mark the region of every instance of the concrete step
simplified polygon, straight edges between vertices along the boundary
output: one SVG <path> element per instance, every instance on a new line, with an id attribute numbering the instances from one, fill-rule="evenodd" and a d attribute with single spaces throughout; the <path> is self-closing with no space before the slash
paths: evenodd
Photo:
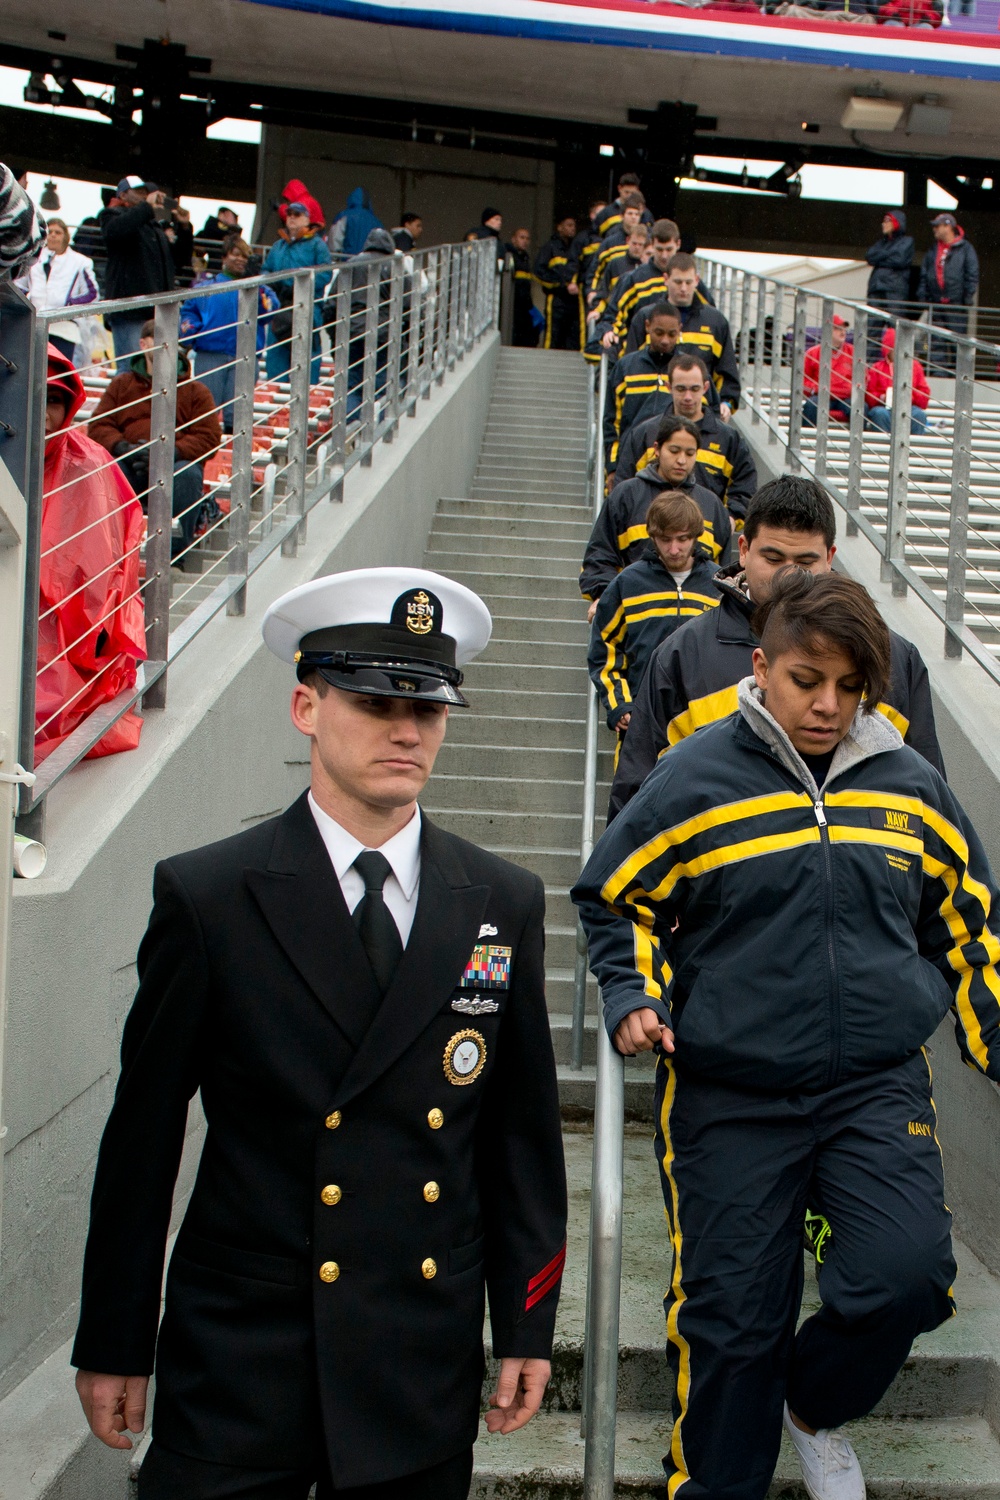
<path id="1" fill-rule="evenodd" d="M 546 808 L 539 812 L 514 809 L 472 808 L 444 801 L 438 796 L 436 776 L 429 785 L 421 804 L 428 817 L 442 827 L 472 842 L 511 858 L 510 849 L 518 849 L 523 857 L 519 862 L 533 869 L 531 857 L 534 850 L 547 857 L 550 850 L 579 848 L 582 815 L 579 810 L 561 811 Z"/>
<path id="2" fill-rule="evenodd" d="M 539 693 L 550 692 L 586 692 L 588 681 L 585 666 L 571 666 L 535 664 L 530 659 L 526 662 L 504 662 L 474 661 L 465 671 L 465 681 L 472 692 L 477 686 L 496 690 L 527 691 Z"/>
<path id="3" fill-rule="evenodd" d="M 559 719 L 540 717 L 511 718 L 505 715 L 454 712 L 449 719 L 445 745 L 503 744 L 506 748 L 517 747 L 527 750 L 536 747 L 552 750 L 560 748 L 580 752 L 584 741 L 585 723 L 583 719 Z"/>
<path id="4" fill-rule="evenodd" d="M 434 772 L 475 777 L 484 774 L 507 777 L 516 780 L 528 775 L 546 778 L 559 777 L 582 780 L 584 748 L 542 746 L 524 747 L 507 744 L 497 745 L 482 741 L 464 744 L 446 740 L 438 755 Z M 613 771 L 613 754 L 602 746 L 598 759 L 598 771 L 601 781 L 609 782 Z"/>
<path id="5" fill-rule="evenodd" d="M 535 713 L 542 718 L 565 714 L 574 719 L 583 718 L 586 713 L 586 691 L 582 688 L 576 692 L 530 692 L 524 690 L 523 685 L 517 690 L 480 686 L 470 689 L 475 701 L 470 696 L 470 703 L 473 709 L 492 715 L 509 712 L 513 716 L 518 718 L 530 716 Z"/>
<path id="6" fill-rule="evenodd" d="M 516 572 L 506 568 L 501 571 L 486 571 L 466 566 L 468 559 L 460 555 L 460 561 L 449 567 L 443 567 L 440 553 L 433 562 L 429 554 L 425 558 L 426 565 L 445 572 L 451 577 L 464 583 L 478 593 L 489 603 L 488 595 L 497 596 L 500 585 L 505 597 L 521 597 L 564 601 L 572 600 L 579 605 L 582 598 L 575 575 L 571 578 L 530 573 L 522 567 Z"/>
<path id="7" fill-rule="evenodd" d="M 498 812 L 547 813 L 557 812 L 573 813 L 579 821 L 582 811 L 583 794 L 581 783 L 577 780 L 537 777 L 516 779 L 484 776 L 474 780 L 467 777 L 435 773 L 431 795 L 436 806 L 457 809 L 487 809 Z M 598 796 L 606 807 L 610 785 L 598 786 Z"/>
<path id="8" fill-rule="evenodd" d="M 444 534 L 474 538 L 529 538 L 537 545 L 547 539 L 555 543 L 568 538 L 579 539 L 581 549 L 586 543 L 592 528 L 587 520 L 571 520 L 542 515 L 536 518 L 497 515 L 491 516 L 458 514 L 439 508 L 431 533 L 431 537 Z"/>
<path id="9" fill-rule="evenodd" d="M 575 578 L 579 565 L 574 567 L 572 558 L 540 556 L 530 549 L 525 553 L 506 551 L 456 551 L 452 549 L 433 546 L 425 553 L 426 567 L 451 575 L 459 570 L 469 568 L 470 561 L 475 562 L 480 555 L 489 557 L 491 566 L 503 567 L 505 576 L 515 565 L 519 576 L 541 580 Z"/>
<path id="10" fill-rule="evenodd" d="M 477 660 L 516 664 L 523 661 L 536 662 L 545 661 L 548 665 L 577 666 L 586 658 L 587 643 L 578 639 L 573 642 L 545 641 L 530 641 L 494 636 L 486 649 Z M 545 626 L 540 624 L 539 633 L 545 630 Z"/>
<path id="11" fill-rule="evenodd" d="M 554 505 L 544 500 L 527 500 L 522 498 L 509 500 L 470 496 L 459 499 L 449 499 L 440 501 L 438 514 L 460 514 L 485 518 L 505 518 L 550 521 L 556 524 L 574 523 L 592 525 L 593 513 L 589 506 L 581 504 L 564 504 Z"/>
<path id="12" fill-rule="evenodd" d="M 579 611 L 571 610 L 562 618 L 550 615 L 541 616 L 514 612 L 523 609 L 523 600 L 514 600 L 511 604 L 511 613 L 506 613 L 500 609 L 491 610 L 493 618 L 493 628 L 497 637 L 509 642 L 523 642 L 530 646 L 536 645 L 543 636 L 547 644 L 572 644 L 585 655 L 589 640 L 589 630 L 585 618 Z"/>
<path id="13" fill-rule="evenodd" d="M 435 523 L 429 537 L 428 558 L 441 552 L 460 553 L 469 556 L 520 558 L 552 564 L 558 562 L 570 565 L 570 570 L 564 567 L 557 571 L 566 572 L 580 566 L 587 539 L 586 535 L 578 542 L 573 538 L 557 535 L 540 536 L 525 532 L 516 532 L 505 527 L 502 533 L 490 532 L 471 534 L 463 530 L 453 530 L 444 523 Z"/>

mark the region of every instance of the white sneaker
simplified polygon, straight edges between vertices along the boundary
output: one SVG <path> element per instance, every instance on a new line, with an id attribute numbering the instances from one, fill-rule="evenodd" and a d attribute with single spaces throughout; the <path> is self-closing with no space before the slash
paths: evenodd
<path id="1" fill-rule="evenodd" d="M 812 1500 L 866 1500 L 866 1486 L 857 1456 L 840 1429 L 821 1429 L 814 1435 L 804 1432 L 793 1423 L 786 1403 L 784 1407 L 784 1425 L 795 1447 L 800 1463 L 805 1487 Z"/>

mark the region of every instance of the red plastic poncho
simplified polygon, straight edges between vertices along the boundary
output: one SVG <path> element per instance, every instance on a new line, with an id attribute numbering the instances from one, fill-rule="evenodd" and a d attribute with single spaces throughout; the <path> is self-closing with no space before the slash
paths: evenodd
<path id="1" fill-rule="evenodd" d="M 106 452 L 81 429 L 70 430 L 70 424 L 86 398 L 84 388 L 71 363 L 49 345 L 47 384 L 69 394 L 69 405 L 63 426 L 46 441 L 42 519 L 35 762 L 36 766 L 96 708 L 135 684 L 137 661 L 146 657 L 143 602 L 139 590 L 139 551 L 144 527 L 142 508 L 125 477 Z M 89 759 L 137 747 L 143 720 L 130 709 L 87 755 Z"/>

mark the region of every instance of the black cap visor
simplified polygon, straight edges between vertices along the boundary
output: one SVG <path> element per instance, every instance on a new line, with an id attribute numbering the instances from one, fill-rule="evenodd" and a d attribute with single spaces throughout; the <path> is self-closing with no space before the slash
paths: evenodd
<path id="1" fill-rule="evenodd" d="M 458 669 L 441 664 L 344 652 L 322 656 L 318 653 L 303 653 L 297 666 L 299 680 L 314 670 L 329 684 L 345 691 L 374 696 L 383 696 L 405 700 L 437 703 L 450 706 L 467 707 L 468 702 L 459 689 L 463 674 Z"/>

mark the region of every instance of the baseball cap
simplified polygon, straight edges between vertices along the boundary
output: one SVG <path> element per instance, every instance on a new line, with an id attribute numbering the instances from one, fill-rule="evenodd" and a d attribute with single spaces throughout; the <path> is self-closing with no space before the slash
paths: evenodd
<path id="1" fill-rule="evenodd" d="M 957 229 L 957 221 L 954 215 L 950 213 L 941 213 L 934 218 L 931 222 L 932 226 L 946 225 Z"/>
<path id="2" fill-rule="evenodd" d="M 305 215 L 309 216 L 309 211 L 307 207 L 300 202 L 292 202 L 287 205 L 286 213 L 292 213 Z"/>
<path id="3" fill-rule="evenodd" d="M 144 189 L 150 191 L 156 190 L 156 184 L 148 181 L 137 175 L 129 175 L 119 181 L 116 192 L 120 195 L 129 190 L 137 190 Z"/>

